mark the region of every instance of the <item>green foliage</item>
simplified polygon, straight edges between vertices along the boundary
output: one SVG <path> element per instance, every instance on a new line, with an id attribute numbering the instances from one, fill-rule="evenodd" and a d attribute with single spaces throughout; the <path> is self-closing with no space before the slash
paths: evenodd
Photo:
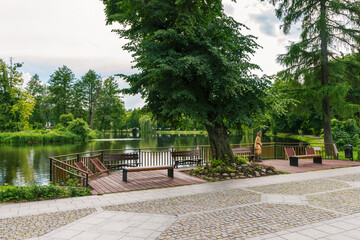
<path id="1" fill-rule="evenodd" d="M 325 142 L 332 142 L 331 127 L 331 109 L 335 110 L 337 103 L 343 102 L 348 91 L 348 87 L 338 82 L 335 85 L 330 82 L 337 78 L 335 62 L 329 62 L 329 58 L 334 58 L 342 54 L 341 51 L 344 49 L 349 52 L 349 49 L 358 51 L 360 39 L 360 5 L 359 1 L 338 0 L 260 0 L 262 1 L 268 1 L 276 7 L 276 16 L 283 21 L 283 26 L 284 33 L 289 33 L 291 26 L 300 21 L 302 30 L 300 42 L 293 42 L 288 48 L 287 54 L 278 55 L 278 61 L 288 68 L 281 73 L 284 79 L 297 81 L 303 84 L 304 88 L 317 109 L 320 111 L 324 129 L 324 136 Z M 343 106 L 339 104 L 340 110 Z"/>
<path id="2" fill-rule="evenodd" d="M 21 201 L 30 201 L 50 199 L 71 197 L 84 196 L 90 195 L 90 190 L 86 188 L 73 186 L 69 187 L 63 187 L 52 185 L 45 185 L 41 186 L 35 185 L 30 186 L 22 186 L 18 187 L 14 186 L 8 186 L 0 187 L 0 202 Z"/>
<path id="3" fill-rule="evenodd" d="M 224 166 L 226 165 L 224 161 L 217 159 L 210 159 L 210 166 L 211 164 L 212 168 L 215 168 L 219 166 Z"/>
<path id="4" fill-rule="evenodd" d="M 66 66 L 60 67 L 50 76 L 48 90 L 49 88 L 49 103 L 53 104 L 52 113 L 54 120 L 57 123 L 59 120 L 60 116 L 69 112 L 69 107 L 71 103 L 72 99 L 72 94 L 71 90 L 73 86 L 75 80 L 75 76 L 71 70 Z"/>
<path id="5" fill-rule="evenodd" d="M 149 115 L 145 115 L 141 117 L 140 117 L 139 121 L 141 130 L 141 132 L 155 132 L 156 130 L 156 121 L 153 121 Z"/>
<path id="6" fill-rule="evenodd" d="M 141 114 L 140 109 L 135 109 L 129 112 L 128 111 L 126 122 L 126 128 L 140 128 L 140 125 L 139 120 L 141 116 Z"/>
<path id="7" fill-rule="evenodd" d="M 26 143 L 30 142 L 39 143 L 43 143 L 64 142 L 71 142 L 78 141 L 82 140 L 81 137 L 73 133 L 69 132 L 65 132 L 56 130 L 46 131 L 45 130 L 39 131 L 34 130 L 32 131 L 26 131 L 10 133 L 11 132 L 0 133 L 0 142 L 3 143 Z"/>
<path id="8" fill-rule="evenodd" d="M 22 77 L 22 73 L 17 70 L 23 65 L 17 63 L 8 65 L 0 58 L 0 131 L 18 131 L 23 130 L 27 128 L 29 123 L 29 118 L 33 111 L 35 103 L 34 99 L 29 93 L 22 90 L 21 85 L 23 81 Z"/>
<path id="9" fill-rule="evenodd" d="M 235 156 L 236 164 L 239 165 L 243 164 L 247 164 L 249 163 L 246 156 L 236 155 Z"/>
<path id="10" fill-rule="evenodd" d="M 333 131 L 333 137 L 339 149 L 342 149 L 345 144 L 350 144 L 354 146 L 355 148 L 360 142 L 360 129 L 356 124 L 356 122 L 352 119 L 351 119 L 344 121 L 340 121 L 334 118 L 331 122 Z"/>
<path id="11" fill-rule="evenodd" d="M 131 87 L 123 92 L 131 94 L 140 93 L 145 100 L 146 104 L 145 109 L 152 113 L 155 119 L 164 124 L 168 124 L 176 128 L 181 126 L 182 117 L 187 117 L 205 126 L 209 133 L 210 141 L 220 146 L 212 148 L 213 157 L 225 160 L 226 155 L 231 161 L 233 157 L 228 141 L 227 128 L 238 128 L 244 125 L 251 125 L 255 123 L 254 119 L 268 108 L 268 93 L 265 89 L 269 86 L 269 81 L 254 76 L 251 71 L 260 67 L 250 62 L 250 57 L 259 46 L 254 41 L 255 37 L 242 34 L 242 30 L 247 28 L 225 14 L 220 0 L 203 1 L 199 0 L 192 1 L 184 0 L 179 1 L 157 0 L 149 1 L 103 0 L 108 24 L 119 23 L 124 27 L 115 31 L 122 37 L 130 41 L 122 48 L 133 53 L 135 67 L 139 71 L 129 76 L 123 76 Z M 215 131 L 221 135 L 216 136 Z"/>
<path id="12" fill-rule="evenodd" d="M 114 77 L 110 77 L 105 79 L 103 84 L 100 90 L 98 99 L 97 104 L 95 120 L 95 125 L 97 129 L 105 131 L 112 129 L 114 130 L 121 129 L 124 127 L 126 119 L 126 112 L 124 107 L 124 103 L 119 95 L 120 93 L 119 85 Z"/>
<path id="13" fill-rule="evenodd" d="M 68 113 L 70 114 L 64 114 L 60 116 L 59 121 L 60 122 L 62 126 L 67 127 L 68 127 L 70 122 L 74 120 L 74 117 L 72 113 Z"/>
<path id="14" fill-rule="evenodd" d="M 70 122 L 68 126 L 68 131 L 77 135 L 82 139 L 84 140 L 87 138 L 90 131 L 90 130 L 87 123 L 82 119 L 81 118 L 77 118 Z"/>

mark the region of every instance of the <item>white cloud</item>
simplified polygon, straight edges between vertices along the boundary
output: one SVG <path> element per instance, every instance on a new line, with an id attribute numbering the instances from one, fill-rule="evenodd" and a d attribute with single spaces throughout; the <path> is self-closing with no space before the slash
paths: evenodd
<path id="1" fill-rule="evenodd" d="M 60 66 L 65 65 L 72 69 L 78 79 L 91 68 L 105 77 L 118 73 L 129 74 L 134 73 L 131 54 L 121 49 L 126 42 L 110 30 L 119 26 L 105 26 L 104 6 L 100 0 L 0 0 L 0 58 L 6 59 L 13 57 L 15 62 L 25 62 L 22 71 L 30 75 L 39 74 L 42 81 L 46 82 L 51 74 Z M 252 30 L 243 32 L 259 37 L 257 41 L 263 48 L 258 50 L 252 61 L 259 64 L 266 74 L 273 74 L 283 68 L 275 62 L 277 54 L 285 52 L 285 47 L 290 36 L 285 36 L 279 28 L 280 24 L 275 18 L 272 5 L 256 0 L 243 0 L 236 3 L 230 0 L 224 0 L 225 11 L 238 21 L 247 25 Z M 133 108 L 145 104 L 138 95 L 124 97 L 126 108 Z"/>

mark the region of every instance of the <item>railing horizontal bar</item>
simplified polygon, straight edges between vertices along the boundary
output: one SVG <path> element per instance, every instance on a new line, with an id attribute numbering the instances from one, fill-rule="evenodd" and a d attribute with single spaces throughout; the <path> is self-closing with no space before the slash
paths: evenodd
<path id="1" fill-rule="evenodd" d="M 58 164 L 62 164 L 69 167 L 79 171 L 86 174 L 87 172 L 77 168 L 69 164 L 67 164 L 67 163 L 57 159 L 53 157 L 50 157 L 50 159 L 52 159 L 54 161 L 60 163 Z M 56 163 L 55 165 L 53 161 L 53 167 L 54 165 L 57 166 Z"/>
<path id="2" fill-rule="evenodd" d="M 72 175 L 82 178 L 86 179 L 86 176 L 79 175 L 65 169 L 59 166 L 55 165 L 54 167 L 55 167 L 64 171 L 71 174 Z M 80 170 L 79 168 L 78 170 Z"/>

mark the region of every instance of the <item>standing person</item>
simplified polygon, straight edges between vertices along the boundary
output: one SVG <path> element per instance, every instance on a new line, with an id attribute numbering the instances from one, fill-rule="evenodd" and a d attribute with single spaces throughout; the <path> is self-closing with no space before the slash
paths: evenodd
<path id="1" fill-rule="evenodd" d="M 260 130 L 257 135 L 256 140 L 255 138 L 254 151 L 255 158 L 254 160 L 255 162 L 259 162 L 263 161 L 261 159 L 262 147 L 261 138 L 262 134 L 261 130 Z"/>

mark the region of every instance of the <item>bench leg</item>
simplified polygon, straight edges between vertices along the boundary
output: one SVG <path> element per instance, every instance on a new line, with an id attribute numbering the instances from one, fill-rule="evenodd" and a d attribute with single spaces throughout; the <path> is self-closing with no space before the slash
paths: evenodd
<path id="1" fill-rule="evenodd" d="M 314 157 L 313 159 L 313 163 L 323 164 L 322 163 L 322 157 Z"/>
<path id="2" fill-rule="evenodd" d="M 127 182 L 127 169 L 123 169 L 123 181 Z"/>
<path id="3" fill-rule="evenodd" d="M 290 160 L 290 166 L 298 166 L 298 157 L 291 157 L 289 158 Z"/>
<path id="4" fill-rule="evenodd" d="M 174 168 L 170 168 L 172 169 L 168 169 L 168 177 L 174 178 Z"/>

